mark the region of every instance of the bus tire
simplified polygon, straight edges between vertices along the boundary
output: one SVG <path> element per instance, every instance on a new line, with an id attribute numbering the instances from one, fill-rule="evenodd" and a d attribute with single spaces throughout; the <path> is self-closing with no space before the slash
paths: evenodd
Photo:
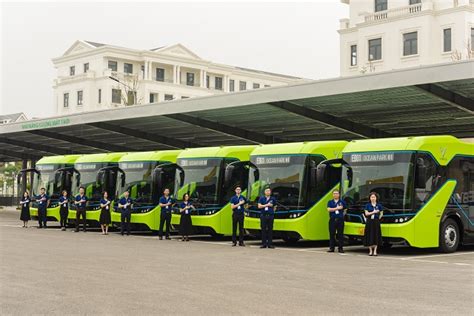
<path id="1" fill-rule="evenodd" d="M 282 238 L 286 243 L 290 243 L 290 244 L 298 242 L 300 238 L 298 237 L 282 236 Z"/>
<path id="2" fill-rule="evenodd" d="M 439 240 L 439 250 L 445 253 L 451 253 L 456 251 L 459 245 L 460 241 L 460 236 L 459 227 L 456 221 L 449 218 L 442 222 L 440 231 Z"/>

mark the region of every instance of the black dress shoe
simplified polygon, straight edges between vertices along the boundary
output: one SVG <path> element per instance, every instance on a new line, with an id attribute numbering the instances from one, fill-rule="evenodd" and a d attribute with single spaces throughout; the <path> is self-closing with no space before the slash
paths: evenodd
<path id="1" fill-rule="evenodd" d="M 233 243 L 232 245 L 233 247 L 237 246 L 237 243 Z"/>
<path id="2" fill-rule="evenodd" d="M 239 246 L 244 247 L 245 247 L 245 244 L 243 243 L 239 243 Z"/>
<path id="3" fill-rule="evenodd" d="M 39 229 L 40 229 L 43 227 L 41 226 L 36 227 Z"/>
<path id="4" fill-rule="evenodd" d="M 338 249 L 339 254 L 340 253 L 344 253 L 344 251 L 341 247 L 341 249 Z"/>
<path id="5" fill-rule="evenodd" d="M 335 250 L 334 249 L 330 249 L 326 252 L 331 253 L 335 252 Z"/>
<path id="6" fill-rule="evenodd" d="M 159 240 L 162 240 L 164 238 L 161 236 L 160 235 Z"/>
<path id="7" fill-rule="evenodd" d="M 275 249 L 275 246 L 271 245 L 270 245 L 266 248 Z"/>
<path id="8" fill-rule="evenodd" d="M 166 240 L 170 240 L 172 239 L 168 236 L 167 235 Z"/>
<path id="9" fill-rule="evenodd" d="M 260 248 L 263 248 L 261 249 L 266 248 L 268 247 L 265 245 L 261 245 Z"/>

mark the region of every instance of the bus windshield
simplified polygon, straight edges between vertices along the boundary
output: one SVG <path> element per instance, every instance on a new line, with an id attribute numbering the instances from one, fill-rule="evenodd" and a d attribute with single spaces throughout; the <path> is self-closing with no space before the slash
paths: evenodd
<path id="1" fill-rule="evenodd" d="M 223 158 L 218 158 L 188 159 L 184 158 L 182 159 L 178 159 L 178 165 L 182 167 L 184 171 L 184 180 L 183 184 L 179 189 L 176 185 L 176 196 L 178 200 L 181 200 L 185 192 L 190 194 L 191 199 L 195 199 L 200 204 L 214 205 L 219 204 L 218 188 L 220 183 L 219 179 L 221 174 L 221 168 L 223 164 Z"/>
<path id="2" fill-rule="evenodd" d="M 48 164 L 42 164 L 35 167 L 39 171 L 39 175 L 35 173 L 35 178 L 33 182 L 33 189 L 32 191 L 33 195 L 40 195 L 40 189 L 44 187 L 46 190 L 46 194 L 52 199 L 58 199 L 62 188 L 61 177 L 56 175 L 56 170 L 60 168 L 60 165 Z"/>
<path id="3" fill-rule="evenodd" d="M 414 171 L 414 153 L 378 152 L 372 153 L 356 153 L 344 154 L 344 160 L 349 163 L 352 169 L 352 183 L 350 187 L 348 167 L 343 166 L 341 180 L 343 197 L 352 207 L 360 209 L 368 202 L 368 194 L 373 191 L 378 193 L 380 202 L 384 207 L 393 210 L 404 211 L 412 208 L 412 195 Z"/>
<path id="4" fill-rule="evenodd" d="M 122 187 L 120 183 L 121 181 L 120 177 L 118 177 L 118 183 L 119 193 L 117 197 L 121 197 L 124 191 L 128 190 L 132 199 L 137 206 L 148 205 L 154 204 L 153 197 L 157 193 L 153 192 L 155 189 L 153 185 L 152 177 L 153 169 L 157 166 L 158 162 L 120 162 L 119 166 L 125 173 L 125 185 Z"/>
<path id="5" fill-rule="evenodd" d="M 264 194 L 264 189 L 269 186 L 272 190 L 272 194 L 276 197 L 279 206 L 285 207 L 289 209 L 300 209 L 305 207 L 303 192 L 303 185 L 305 170 L 305 163 L 307 156 L 273 155 L 269 156 L 252 156 L 251 161 L 258 169 L 259 180 L 255 180 L 255 173 L 250 172 L 249 185 L 248 189 L 251 202 L 256 203 L 258 198 Z"/>
<path id="6" fill-rule="evenodd" d="M 102 194 L 105 189 L 104 187 L 104 183 L 97 181 L 97 177 L 98 171 L 102 168 L 106 166 L 106 163 L 76 163 L 75 166 L 80 175 L 80 185 L 78 186 L 83 186 L 85 189 L 85 194 L 89 199 L 91 201 L 100 201 Z M 72 193 L 75 195 L 79 193 L 79 188 L 74 180 L 73 184 Z"/>

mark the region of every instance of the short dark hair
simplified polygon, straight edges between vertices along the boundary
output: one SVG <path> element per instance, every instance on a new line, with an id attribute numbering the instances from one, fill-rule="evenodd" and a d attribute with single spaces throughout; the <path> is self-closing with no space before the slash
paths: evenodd
<path id="1" fill-rule="evenodd" d="M 84 189 L 85 191 L 85 187 L 84 186 L 80 186 L 79 189 Z"/>
<path id="2" fill-rule="evenodd" d="M 373 191 L 371 193 L 370 191 L 368 198 L 370 203 L 370 199 L 373 194 L 376 198 L 376 202 L 379 202 L 379 197 L 378 193 L 377 193 Z"/>
<path id="3" fill-rule="evenodd" d="M 239 185 L 237 185 L 234 187 L 234 191 L 235 190 L 238 188 L 242 189 L 243 188 Z"/>
<path id="4" fill-rule="evenodd" d="M 40 190 L 47 190 L 43 187 L 41 187 Z"/>
<path id="5" fill-rule="evenodd" d="M 335 193 L 336 192 L 340 194 L 340 191 L 337 189 L 335 189 L 335 191 L 334 189 L 332 193 Z"/>

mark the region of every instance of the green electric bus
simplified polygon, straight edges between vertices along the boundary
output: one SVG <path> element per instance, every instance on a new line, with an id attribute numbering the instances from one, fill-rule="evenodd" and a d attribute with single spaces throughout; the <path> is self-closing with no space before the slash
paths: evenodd
<path id="1" fill-rule="evenodd" d="M 260 212 L 257 208 L 258 197 L 263 196 L 264 189 L 268 187 L 272 189 L 272 193 L 277 200 L 273 230 L 276 237 L 281 237 L 284 241 L 294 242 L 300 239 L 313 240 L 329 240 L 328 226 L 329 216 L 327 209 L 327 201 L 332 198 L 332 191 L 339 186 L 340 172 L 340 167 L 331 167 L 331 172 L 327 172 L 327 181 L 322 181 L 317 185 L 316 173 L 319 162 L 329 159 L 340 158 L 343 149 L 347 141 L 321 141 L 319 142 L 307 142 L 261 145 L 252 152 L 250 160 L 251 161 L 248 190 L 250 205 L 246 212 L 244 227 L 251 233 L 258 234 L 260 230 Z"/>
<path id="2" fill-rule="evenodd" d="M 128 190 L 133 201 L 133 206 L 131 218 L 131 225 L 134 230 L 148 230 L 157 231 L 159 228 L 161 207 L 159 205 L 159 200 L 165 188 L 169 188 L 171 193 L 174 191 L 175 177 L 180 168 L 176 165 L 176 159 L 181 150 L 166 150 L 162 151 L 140 152 L 130 153 L 122 157 L 119 161 L 119 167 L 123 172 L 125 176 L 117 178 L 117 189 L 116 200 L 123 195 L 124 190 Z M 121 214 L 115 206 L 112 210 L 112 221 L 115 226 L 120 225 L 121 219 Z M 182 179 L 182 172 L 178 178 Z"/>
<path id="3" fill-rule="evenodd" d="M 123 173 L 118 166 L 119 159 L 127 153 L 102 153 L 100 154 L 89 154 L 83 155 L 75 161 L 74 167 L 77 172 L 77 181 L 73 181 L 72 194 L 71 199 L 79 193 L 79 187 L 82 186 L 85 188 L 85 194 L 88 198 L 88 202 L 86 208 L 86 219 L 89 224 L 98 224 L 100 216 L 100 200 L 104 191 L 108 191 L 109 198 L 113 200 L 115 196 L 117 179 Z M 71 203 L 68 219 L 75 222 L 76 216 L 76 207 L 74 203 Z"/>
<path id="4" fill-rule="evenodd" d="M 383 216 L 381 220 L 382 236 L 386 243 L 402 242 L 414 247 L 423 248 L 439 247 L 443 252 L 454 252 L 461 243 L 466 244 L 474 242 L 474 144 L 463 142 L 452 136 L 428 136 L 418 137 L 360 140 L 351 141 L 344 149 L 342 159 L 338 161 L 327 161 L 320 166 L 325 166 L 334 163 L 342 163 L 341 181 L 343 198 L 350 206 L 346 215 L 345 234 L 358 237 L 364 234 L 365 219 L 363 209 L 368 200 L 369 193 L 373 191 L 377 193 L 384 208 Z M 324 167 L 319 172 L 325 173 Z"/>
<path id="5" fill-rule="evenodd" d="M 184 180 L 182 185 L 175 187 L 175 198 L 181 202 L 184 193 L 189 193 L 196 210 L 191 213 L 193 228 L 196 233 L 216 235 L 232 235 L 232 213 L 229 200 L 235 193 L 233 188 L 237 185 L 247 188 L 250 154 L 257 146 L 249 145 L 247 146 L 228 146 L 186 149 L 178 156 L 177 163 L 184 172 Z M 178 210 L 174 210 L 171 221 L 172 225 L 179 225 L 180 215 Z"/>
<path id="6" fill-rule="evenodd" d="M 40 194 L 40 190 L 43 186 L 46 190 L 46 194 L 50 197 L 48 208 L 47 206 L 47 217 L 48 221 L 60 221 L 59 204 L 59 198 L 63 190 L 67 190 L 70 195 L 76 177 L 78 172 L 74 169 L 74 163 L 81 155 L 59 155 L 57 156 L 47 156 L 42 158 L 36 163 L 36 167 L 31 169 L 24 169 L 19 172 L 18 177 L 18 182 L 19 184 L 24 177 L 33 173 L 33 181 L 30 196 L 34 197 Z M 31 203 L 30 213 L 33 220 L 38 218 L 38 206 L 36 202 Z"/>

